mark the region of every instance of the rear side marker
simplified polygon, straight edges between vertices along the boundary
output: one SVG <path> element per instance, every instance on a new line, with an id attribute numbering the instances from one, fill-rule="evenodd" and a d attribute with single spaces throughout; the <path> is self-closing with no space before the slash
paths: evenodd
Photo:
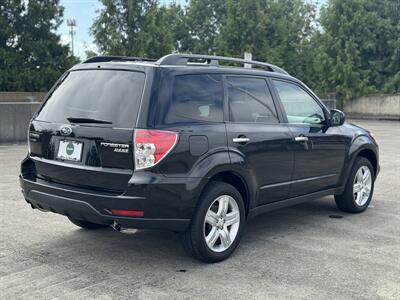
<path id="1" fill-rule="evenodd" d="M 144 216 L 144 211 L 134 210 L 121 210 L 111 209 L 111 213 L 114 215 L 125 216 L 136 217 L 140 217 Z"/>

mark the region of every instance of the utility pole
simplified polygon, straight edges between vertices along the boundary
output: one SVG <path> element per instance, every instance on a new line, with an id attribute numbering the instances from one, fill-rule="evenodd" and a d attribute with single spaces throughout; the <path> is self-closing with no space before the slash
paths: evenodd
<path id="1" fill-rule="evenodd" d="M 244 59 L 247 60 L 252 60 L 252 53 L 246 52 L 244 54 Z M 250 64 L 245 63 L 244 66 L 244 68 L 252 68 L 252 65 Z"/>
<path id="2" fill-rule="evenodd" d="M 67 20 L 67 26 L 71 27 L 70 28 L 69 32 L 71 36 L 71 51 L 73 57 L 74 55 L 74 36 L 76 32 L 75 30 L 76 24 L 76 20 L 72 18 Z"/>

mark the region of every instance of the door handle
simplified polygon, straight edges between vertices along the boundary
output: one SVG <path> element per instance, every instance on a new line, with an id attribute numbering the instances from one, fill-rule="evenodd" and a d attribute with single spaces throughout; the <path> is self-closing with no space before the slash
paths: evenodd
<path id="1" fill-rule="evenodd" d="M 236 138 L 233 138 L 233 142 L 236 143 L 246 143 L 250 141 L 250 139 L 246 137 L 240 137 Z"/>
<path id="2" fill-rule="evenodd" d="M 296 138 L 295 136 L 295 141 L 298 142 L 305 142 L 309 140 L 309 138 L 305 136 L 297 136 Z"/>

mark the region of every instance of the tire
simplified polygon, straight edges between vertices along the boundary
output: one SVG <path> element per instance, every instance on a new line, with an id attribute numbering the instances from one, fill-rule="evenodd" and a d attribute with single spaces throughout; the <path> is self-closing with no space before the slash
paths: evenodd
<path id="1" fill-rule="evenodd" d="M 375 178 L 374 169 L 370 161 L 363 157 L 357 157 L 354 163 L 346 184 L 344 192 L 340 195 L 336 195 L 335 200 L 337 207 L 342 211 L 352 213 L 359 213 L 365 211 L 368 207 L 371 201 L 373 193 L 374 188 L 374 184 Z M 369 180 L 367 180 L 367 172 L 369 172 Z M 360 173 L 364 179 L 361 180 Z M 357 192 L 355 191 L 361 189 L 362 190 Z"/>
<path id="2" fill-rule="evenodd" d="M 218 262 L 226 259 L 234 252 L 240 241 L 243 231 L 245 223 L 245 208 L 243 200 L 240 193 L 231 185 L 223 182 L 213 182 L 205 190 L 200 199 L 189 228 L 183 235 L 183 244 L 185 251 L 195 258 L 201 261 L 211 263 Z M 210 241 L 207 245 L 207 237 Z"/>
<path id="3" fill-rule="evenodd" d="M 97 224 L 85 221 L 79 220 L 69 217 L 67 218 L 75 225 L 84 229 L 91 230 L 92 230 L 100 229 L 105 228 L 110 226 L 102 224 Z"/>

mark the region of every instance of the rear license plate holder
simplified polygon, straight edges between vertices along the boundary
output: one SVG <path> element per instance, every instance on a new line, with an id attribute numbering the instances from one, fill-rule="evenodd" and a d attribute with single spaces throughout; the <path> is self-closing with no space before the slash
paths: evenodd
<path id="1" fill-rule="evenodd" d="M 64 160 L 79 162 L 80 162 L 82 158 L 82 154 L 83 144 L 84 143 L 80 142 L 69 140 L 61 140 L 59 143 L 57 158 L 57 159 Z"/>

